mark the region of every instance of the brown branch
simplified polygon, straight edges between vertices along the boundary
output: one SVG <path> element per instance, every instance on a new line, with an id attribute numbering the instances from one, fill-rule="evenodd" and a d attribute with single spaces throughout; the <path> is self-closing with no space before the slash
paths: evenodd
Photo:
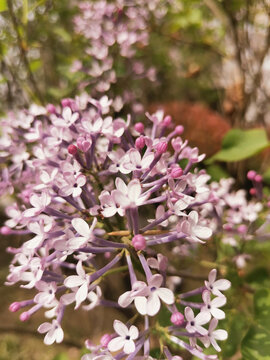
<path id="1" fill-rule="evenodd" d="M 43 98 L 35 80 L 33 73 L 31 69 L 29 61 L 27 57 L 27 54 L 23 40 L 19 30 L 19 25 L 13 7 L 12 0 L 7 0 L 8 10 L 14 29 L 16 33 L 18 47 L 20 51 L 22 62 L 23 62 L 28 74 L 29 79 L 35 93 L 42 104 L 44 103 Z"/>

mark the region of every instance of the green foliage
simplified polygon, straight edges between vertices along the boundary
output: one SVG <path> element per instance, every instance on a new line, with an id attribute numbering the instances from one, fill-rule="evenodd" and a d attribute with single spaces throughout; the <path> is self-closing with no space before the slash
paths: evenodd
<path id="1" fill-rule="evenodd" d="M 224 137 L 222 145 L 222 149 L 211 158 L 208 161 L 209 164 L 215 160 L 230 162 L 240 161 L 251 157 L 255 155 L 264 149 L 270 146 L 270 143 L 268 142 L 267 135 L 265 130 L 261 128 L 257 128 L 249 130 L 235 129 L 230 130 Z"/>
<path id="2" fill-rule="evenodd" d="M 245 360 L 270 360 L 270 331 L 269 327 L 270 321 L 270 289 L 260 289 L 255 293 L 254 300 L 254 313 L 255 317 L 254 322 L 250 327 L 247 333 L 242 342 L 242 355 Z"/>
<path id="3" fill-rule="evenodd" d="M 0 0 L 0 12 L 6 11 L 7 9 L 7 4 L 6 0 Z"/>

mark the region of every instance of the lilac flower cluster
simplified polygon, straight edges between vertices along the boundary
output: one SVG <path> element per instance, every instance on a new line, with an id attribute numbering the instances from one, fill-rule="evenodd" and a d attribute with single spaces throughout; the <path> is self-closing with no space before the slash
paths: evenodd
<path id="1" fill-rule="evenodd" d="M 86 80 L 80 84 L 81 87 L 90 86 L 92 95 L 98 96 L 110 90 L 112 84 L 127 83 L 131 84 L 136 79 L 146 79 L 150 81 L 156 81 L 156 69 L 152 66 L 147 66 L 141 55 L 141 50 L 149 45 L 149 40 L 151 23 L 159 24 L 169 10 L 170 0 L 156 0 L 149 2 L 138 0 L 127 1 L 119 0 L 112 2 L 105 0 L 97 0 L 99 1 L 83 2 L 78 3 L 79 13 L 74 17 L 75 30 L 84 40 L 86 44 L 85 49 L 85 54 L 73 63 L 72 68 L 73 72 L 82 71 L 86 76 Z M 120 107 L 124 104 L 137 100 L 133 89 L 132 91 L 126 89 L 121 95 L 116 98 Z M 140 104 L 135 104 L 138 111 Z"/>
<path id="2" fill-rule="evenodd" d="M 217 359 L 216 355 L 207 356 L 197 341 L 208 347 L 211 343 L 216 350 L 221 351 L 216 340 L 224 340 L 228 337 L 225 330 L 217 329 L 218 321 L 226 316 L 220 308 L 227 302 L 223 292 L 231 286 L 227 279 L 216 280 L 217 270 L 212 270 L 204 286 L 181 294 L 169 288 L 170 267 L 164 250 L 171 244 L 175 246 L 193 246 L 204 242 L 211 237 L 210 220 L 202 214 L 203 207 L 217 201 L 207 182 L 210 177 L 203 171 L 190 170 L 205 157 L 198 154 L 198 149 L 189 147 L 187 141 L 182 141 L 183 126 L 173 126 L 171 118 L 159 111 L 154 114 L 146 114 L 148 125 L 126 118 L 114 117 L 114 103 L 105 96 L 98 101 L 84 94 L 74 99 L 63 99 L 61 106 L 32 107 L 27 111 L 11 114 L 3 122 L 3 132 L 1 140 L 1 158 L 8 164 L 2 172 L 1 194 L 15 192 L 17 201 L 6 209 L 9 218 L 1 229 L 2 234 L 18 234 L 27 236 L 20 248 L 9 247 L 8 251 L 14 255 L 6 285 L 22 283 L 22 287 L 36 290 L 36 295 L 31 299 L 13 302 L 9 307 L 12 312 L 24 309 L 20 316 L 21 321 L 25 321 L 42 308 L 46 309 L 45 316 L 51 320 L 40 325 L 38 331 L 45 335 L 44 344 L 60 343 L 64 335 L 61 324 L 67 306 L 91 310 L 98 306 L 109 306 L 132 309 L 135 315 L 125 324 L 116 319 L 113 324 L 114 332 L 103 336 L 98 347 L 88 343 L 91 353 L 82 359 L 107 359 L 136 358 L 143 347 L 144 358 L 149 356 L 153 337 L 158 336 L 163 344 L 164 356 L 170 360 L 173 356 L 166 345 L 173 344 L 188 351 L 201 359 Z M 118 302 L 103 297 L 103 279 L 118 272 L 129 272 L 130 284 L 128 291 L 118 294 Z M 171 312 L 171 326 L 162 327 L 156 319 L 163 306 Z M 188 301 L 194 295 L 201 295 L 202 302 Z M 182 161 L 187 164 L 182 167 L 178 164 Z"/>
<path id="3" fill-rule="evenodd" d="M 262 240 L 268 238 L 264 231 L 266 223 L 262 226 L 256 223 L 259 217 L 264 221 L 265 216 L 263 214 L 268 211 L 267 197 L 263 193 L 262 176 L 253 171 L 248 171 L 247 178 L 252 181 L 254 186 L 250 190 L 250 194 L 255 197 L 248 201 L 247 193 L 244 189 L 236 190 L 231 190 L 235 180 L 231 178 L 222 179 L 218 182 L 213 182 L 209 185 L 214 202 L 203 205 L 202 215 L 208 218 L 213 217 L 209 225 L 213 231 L 221 240 L 225 244 L 229 245 L 234 249 L 235 253 L 233 259 L 238 269 L 245 268 L 247 260 L 251 259 L 251 255 L 243 250 L 245 242 L 252 240 L 256 235 L 256 240 Z"/>

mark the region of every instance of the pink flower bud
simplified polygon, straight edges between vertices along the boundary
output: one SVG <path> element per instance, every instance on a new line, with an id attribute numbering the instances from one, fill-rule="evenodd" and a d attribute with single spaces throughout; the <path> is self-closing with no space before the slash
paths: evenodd
<path id="1" fill-rule="evenodd" d="M 254 170 L 250 170 L 249 172 L 248 170 L 247 177 L 249 180 L 253 180 L 257 174 L 256 173 Z"/>
<path id="2" fill-rule="evenodd" d="M 12 232 L 10 228 L 6 226 L 3 226 L 0 230 L 1 234 L 6 235 L 12 234 L 10 233 Z"/>
<path id="3" fill-rule="evenodd" d="M 173 179 L 178 178 L 183 175 L 183 171 L 182 168 L 178 167 L 174 167 L 176 168 L 173 168 L 170 174 Z"/>
<path id="4" fill-rule="evenodd" d="M 262 182 L 263 179 L 261 175 L 257 174 L 254 179 L 256 182 Z"/>
<path id="5" fill-rule="evenodd" d="M 180 326 L 184 324 L 184 315 L 182 313 L 178 312 L 174 312 L 171 316 L 170 321 L 171 319 L 171 322 L 175 325 Z"/>
<path id="6" fill-rule="evenodd" d="M 223 225 L 223 229 L 227 231 L 231 231 L 233 228 L 231 224 L 228 223 Z"/>
<path id="7" fill-rule="evenodd" d="M 170 115 L 167 115 L 162 122 L 162 125 L 165 127 L 171 126 L 170 125 L 172 121 L 172 119 Z"/>
<path id="8" fill-rule="evenodd" d="M 178 125 L 177 127 L 176 125 L 175 132 L 177 135 L 181 135 L 184 131 L 184 127 L 182 125 Z"/>
<path id="9" fill-rule="evenodd" d="M 158 143 L 158 144 L 156 148 L 157 152 L 157 153 L 161 154 L 166 152 L 168 147 L 168 144 L 165 142 L 162 142 Z"/>
<path id="10" fill-rule="evenodd" d="M 103 347 L 107 347 L 108 343 L 111 341 L 112 337 L 110 334 L 105 334 L 101 337 L 100 342 L 100 343 Z"/>
<path id="11" fill-rule="evenodd" d="M 106 259 L 110 259 L 111 255 L 111 253 L 110 252 L 106 252 L 105 251 L 104 256 Z"/>
<path id="12" fill-rule="evenodd" d="M 56 113 L 56 109 L 54 105 L 52 104 L 48 104 L 46 107 L 47 111 L 52 114 L 55 114 Z"/>
<path id="13" fill-rule="evenodd" d="M 12 302 L 14 303 L 10 304 L 9 309 L 10 312 L 17 312 L 21 307 L 19 302 Z"/>
<path id="14" fill-rule="evenodd" d="M 141 134 L 144 133 L 144 124 L 140 122 L 139 122 L 134 125 L 134 129 L 139 133 Z"/>
<path id="15" fill-rule="evenodd" d="M 247 226 L 244 224 L 242 224 L 238 226 L 237 230 L 239 234 L 245 234 L 247 231 Z"/>
<path id="16" fill-rule="evenodd" d="M 137 138 L 135 142 L 135 144 L 136 148 L 140 150 L 141 149 L 145 146 L 145 141 L 143 136 L 141 136 Z"/>
<path id="17" fill-rule="evenodd" d="M 27 312 L 23 312 L 20 316 L 20 320 L 23 322 L 28 321 L 30 317 L 30 314 L 26 311 Z"/>
<path id="18" fill-rule="evenodd" d="M 61 100 L 62 107 L 71 107 L 72 103 L 71 99 L 65 98 Z"/>
<path id="19" fill-rule="evenodd" d="M 136 251 L 143 250 L 145 249 L 146 245 L 146 241 L 144 237 L 145 236 L 143 236 L 139 234 L 138 234 L 134 236 L 132 240 L 132 244 L 134 247 Z"/>
<path id="20" fill-rule="evenodd" d="M 252 196 L 256 195 L 257 192 L 255 188 L 251 188 L 249 191 L 250 195 L 254 195 Z"/>
<path id="21" fill-rule="evenodd" d="M 77 153 L 77 148 L 74 144 L 70 144 L 68 147 L 68 150 L 69 154 L 74 155 Z"/>

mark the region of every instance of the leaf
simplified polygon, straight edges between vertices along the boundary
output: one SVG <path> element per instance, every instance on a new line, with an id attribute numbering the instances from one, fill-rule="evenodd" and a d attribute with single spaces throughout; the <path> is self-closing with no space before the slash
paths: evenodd
<path id="1" fill-rule="evenodd" d="M 248 332 L 244 338 L 242 342 L 242 355 L 245 360 L 270 360 L 270 332 L 266 329 L 255 325 L 251 326 Z"/>
<path id="2" fill-rule="evenodd" d="M 8 9 L 6 0 L 0 0 L 0 12 L 6 11 Z"/>
<path id="3" fill-rule="evenodd" d="M 211 180 L 214 181 L 218 181 L 222 179 L 223 178 L 228 178 L 229 176 L 228 172 L 222 167 L 220 165 L 216 164 L 213 164 L 207 167 L 207 173 L 211 176 Z"/>
<path id="4" fill-rule="evenodd" d="M 65 353 L 59 353 L 52 359 L 55 360 L 68 360 L 68 355 Z"/>
<path id="5" fill-rule="evenodd" d="M 209 164 L 216 160 L 229 162 L 233 162 L 242 160 L 253 156 L 261 151 L 266 148 L 270 146 L 270 143 L 268 142 L 267 135 L 265 130 L 260 128 L 256 128 L 249 130 L 233 129 L 228 132 L 224 137 L 222 145 L 222 149 L 206 162 Z"/>
<path id="6" fill-rule="evenodd" d="M 268 168 L 264 174 L 263 173 L 263 178 L 264 182 L 265 182 L 270 185 L 270 167 L 269 170 Z"/>
<path id="7" fill-rule="evenodd" d="M 252 324 L 242 342 L 242 355 L 245 360 L 270 360 L 270 331 L 269 327 L 270 319 L 270 289 L 259 289 L 255 294 L 254 298 L 254 302 L 255 324 Z"/>

